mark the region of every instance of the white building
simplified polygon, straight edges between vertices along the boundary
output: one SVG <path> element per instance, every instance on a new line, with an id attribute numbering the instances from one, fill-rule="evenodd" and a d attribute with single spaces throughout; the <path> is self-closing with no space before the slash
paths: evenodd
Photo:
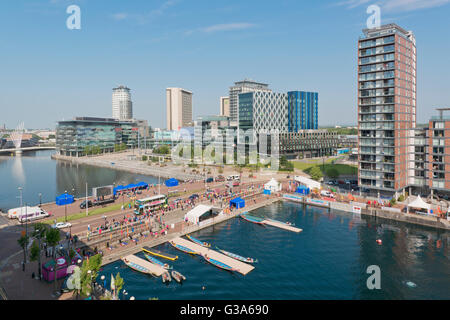
<path id="1" fill-rule="evenodd" d="M 112 118 L 119 120 L 129 120 L 133 118 L 132 105 L 130 89 L 122 85 L 113 89 L 112 100 Z"/>
<path id="2" fill-rule="evenodd" d="M 220 97 L 220 116 L 225 116 L 230 117 L 230 98 L 228 97 Z"/>
<path id="3" fill-rule="evenodd" d="M 174 130 L 179 130 L 184 127 L 192 126 L 193 122 L 192 111 L 192 102 L 193 92 L 180 88 L 167 88 L 166 91 L 167 122 L 167 130 L 171 131 Z"/>

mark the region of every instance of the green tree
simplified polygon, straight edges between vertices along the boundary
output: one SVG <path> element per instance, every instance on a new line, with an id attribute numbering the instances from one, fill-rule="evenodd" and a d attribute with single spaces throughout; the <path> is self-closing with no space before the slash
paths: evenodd
<path id="1" fill-rule="evenodd" d="M 319 181 L 323 178 L 323 174 L 319 167 L 317 166 L 313 166 L 315 167 L 312 167 L 309 174 L 313 180 Z"/>
<path id="2" fill-rule="evenodd" d="M 26 261 L 26 247 L 28 243 L 28 236 L 24 235 L 18 239 L 18 243 L 23 250 L 24 256 L 24 264 Z"/>
<path id="3" fill-rule="evenodd" d="M 39 245 L 37 241 L 33 241 L 32 248 L 31 246 L 30 253 L 30 260 L 33 261 L 37 261 L 38 263 L 38 272 L 39 278 L 41 274 L 40 271 L 40 249 Z"/>
<path id="4" fill-rule="evenodd" d="M 55 258 L 56 254 L 56 247 L 58 244 L 60 240 L 60 234 L 59 229 L 53 228 L 51 228 L 46 231 L 45 235 L 47 244 L 52 247 L 53 247 L 53 258 Z M 54 273 L 54 280 L 55 292 L 56 290 L 56 281 L 57 283 L 56 274 L 56 269 L 57 265 L 55 260 Z"/>
<path id="5" fill-rule="evenodd" d="M 147 161 L 148 159 L 149 158 L 145 155 L 143 156 L 142 157 L 142 161 Z"/>
<path id="6" fill-rule="evenodd" d="M 117 297 L 119 297 L 119 294 L 124 285 L 124 281 L 122 277 L 121 278 L 120 273 L 117 273 L 114 283 L 115 283 L 115 292 L 117 293 Z"/>
<path id="7" fill-rule="evenodd" d="M 84 260 L 81 269 L 81 275 L 80 279 L 81 285 L 81 294 L 84 296 L 88 296 L 92 294 L 92 280 L 96 279 L 98 275 L 98 272 L 101 266 L 102 262 L 102 258 L 101 254 L 97 254 L 88 260 Z"/>
<path id="8" fill-rule="evenodd" d="M 34 237 L 38 239 L 38 249 L 39 247 L 38 262 L 39 267 L 38 271 L 39 279 L 41 279 L 41 274 L 42 276 L 41 269 L 41 239 L 46 236 L 45 235 L 47 230 L 47 225 L 42 223 L 35 223 L 34 226 L 33 237 Z"/>

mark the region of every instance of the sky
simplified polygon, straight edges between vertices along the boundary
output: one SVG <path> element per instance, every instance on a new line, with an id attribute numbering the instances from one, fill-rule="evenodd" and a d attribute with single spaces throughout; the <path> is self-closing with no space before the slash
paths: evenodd
<path id="1" fill-rule="evenodd" d="M 370 15 L 366 12 L 369 5 L 377 4 L 381 9 L 381 24 L 396 23 L 405 29 L 414 31 L 417 43 L 417 119 L 419 123 L 427 122 L 432 115 L 436 114 L 435 107 L 450 106 L 450 44 L 448 32 L 450 28 L 450 0 L 340 0 L 334 1 L 284 0 L 70 0 L 2 0 L 0 5 L 0 125 L 15 128 L 22 120 L 27 128 L 55 128 L 57 121 L 71 119 L 76 116 L 112 117 L 112 88 L 122 84 L 131 87 L 134 117 L 147 120 L 152 127 L 164 128 L 166 123 L 166 106 L 165 87 L 182 87 L 193 92 L 193 116 L 219 114 L 219 97 L 228 95 L 229 87 L 236 82 L 247 78 L 266 83 L 276 92 L 286 92 L 290 90 L 314 91 L 319 93 L 319 125 L 357 125 L 357 42 Z M 66 12 L 69 5 L 78 5 L 81 11 L 81 29 L 68 30 L 66 23 L 71 14 Z"/>

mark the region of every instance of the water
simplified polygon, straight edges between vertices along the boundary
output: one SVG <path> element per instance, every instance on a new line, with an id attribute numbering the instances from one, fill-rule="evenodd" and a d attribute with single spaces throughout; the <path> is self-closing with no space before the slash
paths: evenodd
<path id="1" fill-rule="evenodd" d="M 319 299 L 450 299 L 449 233 L 383 220 L 376 221 L 371 218 L 354 218 L 350 213 L 328 213 L 325 209 L 308 207 L 305 212 L 300 204 L 280 202 L 252 212 L 252 215 L 268 217 L 283 221 L 293 222 L 305 231 L 298 234 L 271 227 L 263 227 L 237 218 L 195 233 L 194 236 L 228 251 L 258 259 L 255 269 L 245 276 L 218 269 L 197 256 L 193 257 L 178 251 L 166 243 L 155 248 L 180 256 L 178 260 L 168 262 L 188 278 L 182 285 L 173 281 L 167 286 L 159 279 L 133 271 L 120 261 L 105 266 L 100 275 L 106 275 L 108 289 L 110 276 L 119 272 L 125 281 L 126 299 L 133 296 L 137 299 L 146 300 L 156 297 L 161 300 L 206 299 L 269 299 L 274 300 Z M 370 275 L 366 273 L 369 265 L 378 265 L 381 270 L 381 290 L 368 290 L 366 283 Z M 377 238 L 384 242 L 381 246 L 376 243 Z M 436 246 L 440 239 L 440 249 Z"/>
<path id="2" fill-rule="evenodd" d="M 34 205 L 40 204 L 39 192 L 42 194 L 42 203 L 50 202 L 54 202 L 56 196 L 67 191 L 73 195 L 72 189 L 76 189 L 74 193 L 76 197 L 84 197 L 86 192 L 86 182 L 88 182 L 88 194 L 92 195 L 92 187 L 97 187 L 116 184 L 129 184 L 144 181 L 150 184 L 158 183 L 158 178 L 109 169 L 85 165 L 76 165 L 65 162 L 52 160 L 50 157 L 54 151 L 41 151 L 32 153 L 27 152 L 21 157 L 0 156 L 0 207 L 4 212 L 8 209 L 20 206 L 18 186 L 23 187 L 23 203 Z"/>

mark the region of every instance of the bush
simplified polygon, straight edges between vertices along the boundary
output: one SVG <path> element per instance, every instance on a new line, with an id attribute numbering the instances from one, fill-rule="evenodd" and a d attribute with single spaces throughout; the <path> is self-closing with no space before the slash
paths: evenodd
<path id="1" fill-rule="evenodd" d="M 143 157 L 142 155 L 142 161 L 147 161 L 148 159 L 148 157 L 144 155 Z"/>
<path id="2" fill-rule="evenodd" d="M 310 173 L 312 179 L 318 181 L 319 181 L 323 178 L 323 174 L 322 172 L 318 166 L 315 166 L 311 168 Z"/>
<path id="3" fill-rule="evenodd" d="M 405 196 L 404 195 L 400 195 L 398 199 L 398 202 L 402 202 L 405 201 Z"/>
<path id="4" fill-rule="evenodd" d="M 393 206 L 398 202 L 394 199 L 396 198 L 392 198 L 390 201 L 391 206 Z"/>

